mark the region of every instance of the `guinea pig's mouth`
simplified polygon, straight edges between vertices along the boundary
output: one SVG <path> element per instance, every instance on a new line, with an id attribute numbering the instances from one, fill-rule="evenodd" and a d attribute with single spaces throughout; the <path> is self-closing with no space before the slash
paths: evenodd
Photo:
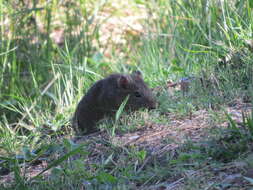
<path id="1" fill-rule="evenodd" d="M 148 107 L 149 110 L 156 109 L 157 107 L 157 102 L 151 102 L 149 106 Z"/>

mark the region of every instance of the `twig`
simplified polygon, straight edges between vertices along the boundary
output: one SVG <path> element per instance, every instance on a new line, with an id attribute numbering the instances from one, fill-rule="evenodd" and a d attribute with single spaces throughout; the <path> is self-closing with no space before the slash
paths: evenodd
<path id="1" fill-rule="evenodd" d="M 19 121 L 17 124 L 16 128 L 21 125 L 22 121 L 27 117 L 32 109 L 34 109 L 34 108 L 37 103 L 37 99 L 32 103 L 31 107 L 30 107 Z M 59 77 L 59 75 L 60 77 L 59 72 L 48 84 L 41 93 L 40 97 L 44 95 L 53 84 Z"/>

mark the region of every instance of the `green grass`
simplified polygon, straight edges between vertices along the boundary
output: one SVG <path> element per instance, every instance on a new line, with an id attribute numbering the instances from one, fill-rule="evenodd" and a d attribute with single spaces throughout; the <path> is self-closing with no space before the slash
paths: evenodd
<path id="1" fill-rule="evenodd" d="M 169 0 L 148 1 L 137 0 L 130 3 L 132 7 L 142 6 L 148 14 L 147 18 L 140 20 L 144 27 L 143 33 L 136 37 L 129 34 L 127 44 L 116 44 L 112 41 L 104 42 L 101 30 L 108 18 L 97 19 L 101 13 L 108 12 L 113 16 L 109 9 L 114 9 L 112 1 L 85 1 L 81 0 L 68 2 L 56 1 L 27 1 L 14 3 L 0 0 L 0 148 L 0 174 L 6 169 L 14 173 L 14 181 L 9 184 L 0 184 L 0 189 L 79 189 L 84 187 L 90 189 L 116 189 L 145 188 L 160 184 L 165 186 L 181 179 L 184 183 L 182 189 L 205 189 L 208 185 L 208 179 L 216 175 L 210 169 L 239 159 L 243 159 L 251 152 L 248 144 L 252 138 L 252 115 L 243 114 L 243 126 L 247 127 L 242 130 L 228 115 L 225 119 L 230 122 L 231 129 L 218 128 L 219 132 L 203 143 L 190 142 L 182 145 L 174 153 L 168 152 L 163 155 L 151 155 L 148 151 L 135 146 L 122 146 L 111 141 L 115 136 L 135 131 L 149 123 L 168 125 L 171 121 L 167 116 L 171 113 L 183 118 L 189 116 L 197 110 L 206 109 L 214 113 L 211 118 L 214 125 L 225 118 L 214 112 L 240 98 L 247 102 L 252 102 L 253 77 L 252 48 L 247 41 L 252 39 L 253 3 L 241 0 L 222 1 L 206 0 L 183 1 Z M 83 146 L 64 139 L 74 135 L 70 123 L 77 103 L 92 84 L 96 81 L 113 72 L 130 72 L 137 69 L 141 70 L 145 80 L 151 88 L 160 87 L 155 92 L 160 107 L 153 111 L 141 110 L 130 115 L 123 112 L 123 108 L 118 110 L 114 121 L 102 122 L 99 127 L 105 132 L 105 137 L 90 138 Z M 168 80 L 178 81 L 183 77 L 192 77 L 190 91 L 184 94 L 178 89 L 172 94 L 167 91 Z M 23 170 L 36 160 L 44 160 L 48 165 L 44 172 L 30 179 Z M 65 38 L 59 45 L 51 38 L 51 34 L 63 29 Z M 201 170 L 205 175 L 188 175 L 193 170 L 197 173 Z M 218 179 L 212 182 L 215 187 L 219 187 Z M 164 144 L 170 144 L 173 140 L 168 139 Z M 44 175 L 48 170 L 52 171 L 50 175 Z M 105 54 L 109 50 L 110 58 Z M 118 10 L 119 15 L 125 10 Z M 205 167 L 208 161 L 209 167 Z"/>

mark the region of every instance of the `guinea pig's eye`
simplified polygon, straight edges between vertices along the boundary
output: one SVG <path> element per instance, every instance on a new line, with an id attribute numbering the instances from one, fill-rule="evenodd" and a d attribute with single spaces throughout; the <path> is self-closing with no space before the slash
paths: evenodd
<path id="1" fill-rule="evenodd" d="M 137 98 L 141 97 L 141 94 L 137 91 L 134 92 L 135 97 L 139 97 Z"/>

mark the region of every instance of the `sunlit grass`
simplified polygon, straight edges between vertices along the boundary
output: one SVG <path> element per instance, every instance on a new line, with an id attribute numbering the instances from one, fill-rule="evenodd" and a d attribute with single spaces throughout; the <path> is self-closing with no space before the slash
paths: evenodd
<path id="1" fill-rule="evenodd" d="M 143 26 L 143 31 L 136 36 L 129 36 L 127 43 L 117 44 L 111 39 L 106 42 L 100 42 L 103 37 L 100 28 L 105 25 L 108 18 L 96 19 L 104 13 L 110 12 L 109 17 L 113 16 L 110 10 L 115 8 L 112 1 L 82 1 L 64 2 L 56 0 L 48 3 L 44 1 L 13 4 L 9 2 L 0 1 L 0 151 L 0 168 L 8 168 L 16 174 L 13 186 L 20 188 L 30 187 L 34 189 L 65 188 L 73 189 L 85 186 L 96 189 L 106 188 L 125 189 L 129 186 L 143 186 L 158 183 L 164 179 L 177 176 L 184 167 L 182 163 L 189 162 L 193 169 L 201 169 L 201 163 L 209 156 L 198 153 L 192 154 L 186 151 L 176 158 L 172 156 L 167 158 L 165 166 L 155 162 L 154 167 L 145 165 L 151 158 L 146 151 L 133 147 L 121 147 L 110 142 L 117 132 L 124 133 L 135 131 L 137 125 L 144 125 L 147 121 L 169 123 L 165 114 L 173 112 L 185 116 L 199 109 L 219 109 L 222 105 L 230 102 L 237 98 L 245 97 L 252 100 L 252 83 L 253 79 L 252 52 L 252 47 L 249 43 L 252 37 L 252 23 L 253 15 L 250 1 L 235 0 L 231 1 L 197 0 L 191 2 L 187 1 L 162 0 L 156 1 L 135 1 L 130 4 L 134 11 L 138 11 L 138 6 L 144 7 L 148 17 L 139 21 Z M 108 129 L 106 122 L 101 125 L 102 130 L 108 135 L 109 140 L 94 139 L 93 143 L 106 148 L 94 162 L 83 162 L 87 155 L 94 152 L 87 146 L 83 150 L 71 141 L 65 141 L 61 145 L 57 140 L 74 135 L 70 125 L 73 114 L 78 102 L 92 84 L 96 81 L 113 72 L 130 72 L 137 69 L 141 70 L 145 80 L 152 88 L 156 87 L 160 88 L 157 97 L 160 106 L 154 112 L 140 111 L 130 116 L 122 114 L 123 108 L 118 110 L 115 121 L 108 124 Z M 50 151 L 53 155 L 48 161 L 49 165 L 43 173 L 50 169 L 54 169 L 52 179 L 48 178 L 44 181 L 39 174 L 33 181 L 28 180 L 22 171 L 25 164 L 38 157 L 46 158 Z M 192 77 L 190 92 L 184 94 L 177 90 L 173 95 L 167 92 L 167 84 L 169 80 L 178 81 L 183 77 Z M 50 35 L 64 29 L 64 38 L 59 44 Z M 78 153 L 82 159 L 75 160 L 73 166 L 70 158 Z M 244 119 L 251 131 L 252 118 L 248 117 Z M 187 189 L 195 187 L 189 178 Z M 199 163 L 194 163 L 194 158 L 199 159 Z M 21 160 L 17 155 L 24 155 Z M 28 151 L 31 155 L 25 158 Z M 70 161 L 65 165 L 66 159 Z"/>

